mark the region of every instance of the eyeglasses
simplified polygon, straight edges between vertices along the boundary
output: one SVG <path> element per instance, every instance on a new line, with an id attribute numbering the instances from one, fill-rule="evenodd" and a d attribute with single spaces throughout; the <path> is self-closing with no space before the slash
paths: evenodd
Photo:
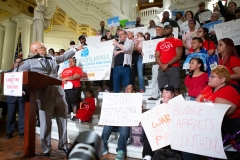
<path id="1" fill-rule="evenodd" d="M 196 32 L 200 33 L 202 32 L 204 32 L 200 30 Z"/>
<path id="2" fill-rule="evenodd" d="M 218 78 L 218 76 L 210 75 L 209 74 L 209 78 L 213 79 L 214 78 Z"/>
<path id="3" fill-rule="evenodd" d="M 37 49 L 37 50 L 42 48 L 46 48 L 43 44 L 42 46 Z"/>

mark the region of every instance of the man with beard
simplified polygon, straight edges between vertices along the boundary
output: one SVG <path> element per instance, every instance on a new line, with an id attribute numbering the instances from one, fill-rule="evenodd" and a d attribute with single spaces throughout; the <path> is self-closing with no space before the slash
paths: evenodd
<path id="1" fill-rule="evenodd" d="M 162 22 L 164 26 L 168 25 L 172 25 L 171 26 L 180 28 L 177 22 L 174 20 L 168 17 L 170 16 L 168 11 L 164 11 L 163 14 L 163 18 Z"/>
<path id="2" fill-rule="evenodd" d="M 164 30 L 166 38 L 158 43 L 156 48 L 155 57 L 156 61 L 159 65 L 158 74 L 158 85 L 160 90 L 161 90 L 167 85 L 172 85 L 175 89 L 175 95 L 179 95 L 180 91 L 180 85 L 181 81 L 180 74 L 180 64 L 179 60 L 181 59 L 183 46 L 182 41 L 173 37 L 172 33 L 173 31 L 173 26 L 171 25 L 165 25 Z"/>

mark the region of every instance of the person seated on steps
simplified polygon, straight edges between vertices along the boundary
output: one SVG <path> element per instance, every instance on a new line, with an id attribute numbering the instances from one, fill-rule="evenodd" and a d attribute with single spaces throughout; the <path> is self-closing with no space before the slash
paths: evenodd
<path id="1" fill-rule="evenodd" d="M 143 144 L 143 149 L 142 154 L 143 160 L 151 160 L 154 154 L 154 151 L 152 151 L 151 147 L 144 130 L 143 131 L 140 139 L 142 144 Z M 174 97 L 174 93 L 175 91 L 174 87 L 170 85 L 167 85 L 163 88 L 162 93 L 162 98 L 161 98 L 156 101 L 156 105 L 158 105 L 164 103 L 168 103 L 168 101 Z"/>
<path id="2" fill-rule="evenodd" d="M 126 151 L 127 143 L 129 136 L 130 131 L 130 127 L 120 126 L 119 127 L 113 126 L 104 126 L 103 129 L 101 137 L 102 138 L 104 143 L 103 152 L 103 156 L 107 154 L 108 154 L 108 142 L 107 142 L 112 132 L 119 132 L 120 135 L 118 139 L 118 142 L 116 150 L 117 151 L 117 155 L 115 160 L 124 160 L 126 155 Z M 135 93 L 135 89 L 132 85 L 128 85 L 125 89 L 125 93 Z"/>
<path id="3" fill-rule="evenodd" d="M 80 107 L 77 112 L 76 117 L 76 118 L 80 120 L 80 122 L 89 122 L 91 119 L 91 117 L 94 113 L 96 108 L 95 105 L 94 94 L 92 89 L 88 90 L 86 92 L 85 98 L 86 97 L 80 104 Z"/>

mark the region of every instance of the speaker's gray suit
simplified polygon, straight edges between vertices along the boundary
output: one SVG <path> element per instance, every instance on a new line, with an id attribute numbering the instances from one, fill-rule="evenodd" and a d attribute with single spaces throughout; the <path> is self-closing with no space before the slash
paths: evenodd
<path id="1" fill-rule="evenodd" d="M 59 140 L 58 148 L 67 148 L 67 143 L 68 145 L 67 138 L 67 104 L 65 98 L 65 94 L 63 89 L 61 85 L 54 85 L 52 86 L 47 86 L 39 90 L 37 94 L 37 99 L 40 100 L 39 110 L 40 122 L 40 131 L 41 147 L 43 151 L 43 153 L 50 153 L 52 149 L 51 144 L 51 135 L 52 115 L 53 111 L 55 112 L 56 116 L 56 121 L 58 126 Z M 76 50 L 74 49 L 66 52 L 61 56 L 55 57 L 50 56 L 52 55 L 47 55 L 48 57 L 52 57 L 51 64 L 52 70 L 50 74 L 49 74 L 47 70 L 43 67 L 41 59 L 33 59 L 24 61 L 23 65 L 19 67 L 19 71 L 23 71 L 25 70 L 27 71 L 38 72 L 51 77 L 56 78 L 58 77 L 57 72 L 57 65 L 67 60 L 71 57 L 75 55 Z"/>

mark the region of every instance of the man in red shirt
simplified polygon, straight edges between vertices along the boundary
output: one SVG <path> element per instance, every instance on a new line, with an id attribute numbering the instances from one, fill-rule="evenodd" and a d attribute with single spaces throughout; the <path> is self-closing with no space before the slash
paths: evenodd
<path id="1" fill-rule="evenodd" d="M 180 63 L 179 61 L 181 57 L 182 53 L 183 45 L 181 40 L 174 38 L 173 33 L 172 35 L 173 29 L 174 28 L 170 25 L 165 25 L 164 30 L 166 38 L 162 41 L 160 41 L 157 45 L 155 53 L 155 57 L 156 61 L 159 65 L 158 77 L 158 81 L 159 89 L 161 90 L 167 85 L 172 85 L 175 89 L 175 95 L 179 95 L 180 91 L 180 89 L 179 91 L 181 81 L 180 74 Z"/>

